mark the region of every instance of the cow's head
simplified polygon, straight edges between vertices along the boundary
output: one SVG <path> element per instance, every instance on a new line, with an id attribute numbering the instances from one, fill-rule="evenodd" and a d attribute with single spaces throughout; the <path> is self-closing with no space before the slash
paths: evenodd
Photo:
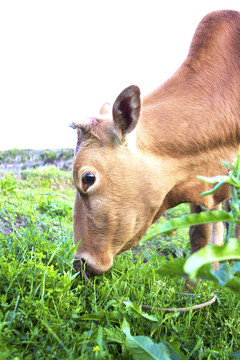
<path id="1" fill-rule="evenodd" d="M 123 252 L 138 243 L 141 238 L 152 223 L 159 208 L 159 183 L 156 172 L 158 168 L 155 161 L 142 146 L 138 137 L 138 122 L 141 111 L 140 89 L 135 86 L 129 86 L 117 98 L 111 111 L 109 103 L 103 106 L 98 117 L 89 119 L 83 123 L 72 125 L 77 129 L 78 139 L 73 166 L 73 178 L 77 190 L 74 214 L 74 242 L 81 241 L 76 253 L 76 259 L 81 259 L 86 262 L 88 271 L 95 274 L 100 274 L 111 268 L 114 256 Z"/>

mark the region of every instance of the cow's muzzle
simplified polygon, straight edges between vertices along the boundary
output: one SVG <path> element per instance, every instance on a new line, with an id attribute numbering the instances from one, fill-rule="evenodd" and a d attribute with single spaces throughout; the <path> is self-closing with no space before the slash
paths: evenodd
<path id="1" fill-rule="evenodd" d="M 72 257 L 74 258 L 73 265 L 74 267 L 77 272 L 79 272 L 83 271 L 84 265 L 85 262 L 81 259 L 77 258 L 74 256 Z"/>
<path id="2" fill-rule="evenodd" d="M 73 262 L 73 265 L 76 271 L 86 275 L 89 276 L 95 275 L 99 275 L 103 273 L 103 271 L 101 271 L 95 268 L 91 265 L 90 261 L 86 261 L 86 260 L 82 258 L 77 258 L 79 257 L 75 256 L 74 255 L 75 259 Z"/>

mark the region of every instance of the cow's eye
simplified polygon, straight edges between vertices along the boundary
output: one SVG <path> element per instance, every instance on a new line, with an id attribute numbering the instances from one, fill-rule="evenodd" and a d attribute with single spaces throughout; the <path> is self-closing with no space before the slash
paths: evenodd
<path id="1" fill-rule="evenodd" d="M 89 186 L 93 185 L 96 179 L 96 178 L 95 174 L 88 172 L 90 173 L 86 173 L 83 177 L 82 180 L 84 184 Z"/>
<path id="2" fill-rule="evenodd" d="M 82 187 L 84 192 L 86 192 L 90 186 L 91 186 L 95 183 L 96 179 L 96 175 L 95 174 L 90 172 L 87 172 L 82 175 Z"/>

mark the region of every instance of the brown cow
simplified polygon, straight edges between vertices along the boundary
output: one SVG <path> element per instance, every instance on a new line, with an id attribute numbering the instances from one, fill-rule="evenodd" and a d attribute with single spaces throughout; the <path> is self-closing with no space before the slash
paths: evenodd
<path id="1" fill-rule="evenodd" d="M 164 84 L 141 101 L 139 88 L 135 86 L 128 87 L 118 96 L 111 111 L 108 103 L 103 106 L 98 117 L 73 125 L 78 130 L 78 139 L 73 168 L 74 183 L 77 189 L 74 211 L 74 244 L 82 240 L 76 252 L 76 258 L 87 262 L 87 271 L 96 274 L 104 273 L 112 267 L 114 257 L 138 243 L 149 227 L 168 209 L 182 203 L 190 203 L 191 212 L 197 212 L 218 207 L 230 196 L 229 186 L 224 186 L 213 195 L 205 197 L 198 196 L 202 192 L 208 190 L 211 186 L 198 180 L 197 175 L 213 176 L 226 173 L 226 168 L 221 162 L 226 161 L 230 163 L 236 156 L 240 138 L 240 13 L 233 11 L 218 11 L 207 15 L 198 26 L 187 58 L 178 71 Z M 190 228 L 191 251 L 194 252 L 208 243 L 211 236 L 212 225 L 202 225 Z M 221 236 L 222 230 L 221 224 L 214 224 L 213 234 Z"/>

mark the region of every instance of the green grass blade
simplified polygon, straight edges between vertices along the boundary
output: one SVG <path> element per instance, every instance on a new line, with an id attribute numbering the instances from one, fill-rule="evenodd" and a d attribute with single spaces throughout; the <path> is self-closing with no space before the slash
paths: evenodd
<path id="1" fill-rule="evenodd" d="M 212 177 L 208 178 L 210 177 L 201 176 L 197 176 L 198 179 L 209 184 L 224 183 L 230 183 L 230 180 L 228 176 L 226 175 L 220 176 L 222 175 L 217 175 L 219 176 Z"/>
<path id="2" fill-rule="evenodd" d="M 204 196 L 210 195 L 215 193 L 224 183 L 225 182 L 219 182 L 215 187 L 208 191 L 206 191 L 200 194 L 201 197 Z"/>
<path id="3" fill-rule="evenodd" d="M 58 251 L 60 247 L 60 246 L 61 245 L 57 246 L 55 250 L 53 252 L 47 264 L 49 266 L 51 263 L 54 257 Z"/>
<path id="4" fill-rule="evenodd" d="M 61 340 L 57 335 L 51 328 L 44 320 L 41 320 L 42 323 L 51 335 L 56 339 L 59 344 L 65 351 L 68 355 L 70 360 L 71 359 L 73 358 L 71 353 L 64 344 Z"/>

